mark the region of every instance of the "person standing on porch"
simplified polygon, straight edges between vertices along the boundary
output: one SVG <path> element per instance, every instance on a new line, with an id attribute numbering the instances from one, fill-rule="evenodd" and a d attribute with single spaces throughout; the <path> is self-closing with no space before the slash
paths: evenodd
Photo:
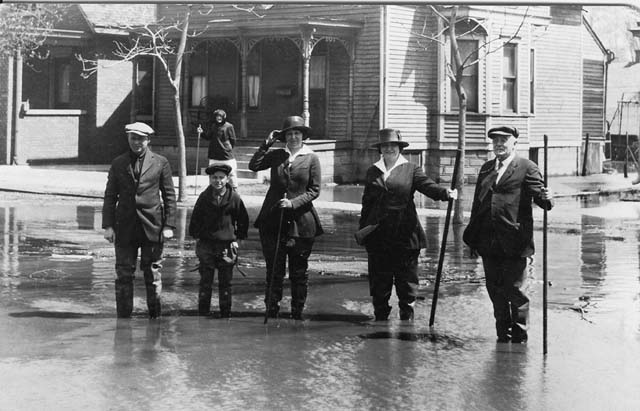
<path id="1" fill-rule="evenodd" d="M 515 127 L 503 126 L 493 128 L 488 131 L 488 136 L 492 141 L 495 158 L 486 162 L 480 169 L 475 189 L 470 219 L 463 235 L 463 240 L 471 249 L 472 256 L 482 256 L 487 291 L 493 306 L 497 339 L 501 343 L 526 343 L 528 338 L 527 332 L 529 309 L 529 299 L 525 293 L 528 274 L 534 252 L 532 202 L 544 209 L 550 210 L 553 206 L 553 192 L 545 187 L 543 178 L 536 164 L 532 161 L 517 155 L 516 146 L 519 133 Z"/>
<path id="2" fill-rule="evenodd" d="M 252 157 L 248 167 L 255 172 L 270 168 L 270 186 L 254 225 L 258 228 L 267 270 L 265 297 L 268 317 L 274 318 L 278 316 L 282 297 L 286 260 L 288 256 L 291 290 L 291 317 L 296 320 L 302 320 L 302 313 L 306 302 L 308 287 L 308 259 L 311 253 L 315 238 L 323 233 L 318 215 L 312 203 L 320 195 L 321 179 L 321 170 L 319 158 L 304 142 L 310 137 L 311 129 L 305 125 L 301 116 L 291 116 L 284 119 L 282 130 L 273 130 Z M 285 148 L 268 150 L 277 141 L 285 142 Z"/>
<path id="3" fill-rule="evenodd" d="M 414 320 L 414 306 L 417 296 L 419 283 L 418 272 L 418 258 L 420 250 L 426 247 L 426 235 L 419 221 L 413 196 L 417 191 L 435 200 L 446 201 L 450 198 L 457 199 L 457 190 L 451 190 L 440 186 L 427 176 L 421 167 L 408 161 L 401 153 L 410 144 L 402 139 L 399 130 L 386 128 L 379 131 L 379 141 L 373 145 L 381 155 L 380 159 L 369 168 L 366 173 L 359 227 L 361 233 L 366 226 L 372 228 L 365 238 L 358 238 L 358 242 L 365 246 L 368 256 L 368 268 L 370 292 L 376 321 L 386 321 L 391 311 L 389 303 L 394 283 L 398 300 L 400 320 Z"/>
<path id="4" fill-rule="evenodd" d="M 221 109 L 216 109 L 213 113 L 214 120 L 211 128 L 205 134 L 199 125 L 197 130 L 202 138 L 209 141 L 208 155 L 209 161 L 209 165 L 216 164 L 225 164 L 231 167 L 231 171 L 228 177 L 229 183 L 233 190 L 237 190 L 238 186 L 237 177 L 237 162 L 234 156 L 233 149 L 236 143 L 236 136 L 234 126 L 230 123 L 226 121 L 227 116 L 225 111 Z"/>
<path id="5" fill-rule="evenodd" d="M 164 240 L 172 238 L 175 227 L 176 199 L 170 164 L 166 158 L 151 151 L 148 146 L 153 129 L 145 123 L 137 122 L 125 126 L 130 150 L 114 159 L 108 173 L 102 212 L 102 225 L 105 239 L 115 244 L 116 274 L 115 286 L 117 314 L 118 318 L 127 318 L 131 316 L 134 299 L 134 275 L 138 253 L 140 248 L 140 268 L 143 272 L 146 289 L 148 312 L 151 319 L 161 316 L 161 304 L 160 297 L 162 285 L 160 273 Z"/>

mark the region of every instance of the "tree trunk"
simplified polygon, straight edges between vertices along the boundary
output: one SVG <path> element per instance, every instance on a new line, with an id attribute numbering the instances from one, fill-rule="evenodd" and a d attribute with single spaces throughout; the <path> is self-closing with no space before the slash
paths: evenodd
<path id="1" fill-rule="evenodd" d="M 183 58 L 186 46 L 187 37 L 190 19 L 191 10 L 191 6 L 189 5 L 183 20 L 182 28 L 179 46 L 176 55 L 175 71 L 172 77 L 172 81 L 174 92 L 174 109 L 178 150 L 178 196 L 177 201 L 180 202 L 184 201 L 186 197 L 186 178 L 187 174 L 186 165 L 186 149 L 184 129 L 182 119 L 182 112 L 180 98 L 180 87 L 181 83 Z"/>
<path id="2" fill-rule="evenodd" d="M 457 6 L 454 6 L 450 17 L 449 28 L 449 33 L 452 49 L 452 60 L 454 60 L 456 69 L 454 82 L 459 101 L 458 136 L 458 148 L 461 153 L 461 160 L 458 166 L 457 180 L 454 185 L 458 190 L 458 199 L 454 205 L 454 212 L 452 221 L 453 225 L 464 224 L 464 175 L 465 153 L 466 120 L 467 108 L 467 99 L 466 92 L 462 84 L 464 71 L 465 68 L 461 57 L 456 37 L 456 32 L 455 28 L 457 11 Z"/>

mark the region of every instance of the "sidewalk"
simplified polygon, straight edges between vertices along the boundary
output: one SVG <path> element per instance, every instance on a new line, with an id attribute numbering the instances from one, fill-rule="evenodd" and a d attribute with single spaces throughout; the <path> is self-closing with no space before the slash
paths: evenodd
<path id="1" fill-rule="evenodd" d="M 58 166 L 0 166 L 0 191 L 69 196 L 102 199 L 107 178 L 108 165 L 80 165 Z M 562 176 L 549 178 L 549 185 L 557 198 L 590 195 L 607 195 L 624 192 L 640 192 L 640 185 L 633 186 L 632 181 L 637 177 L 634 172 L 625 179 L 622 173 L 598 174 L 586 176 Z M 248 179 L 240 179 L 240 192 L 247 206 L 259 206 L 269 186 L 256 180 Z M 313 203 L 319 208 L 359 211 L 360 203 L 332 201 L 334 186 L 323 187 L 323 195 Z M 192 206 L 200 193 L 209 183 L 207 176 L 186 176 L 186 189 L 187 197 L 181 205 Z M 473 197 L 474 185 L 465 185 L 465 198 Z M 174 176 L 174 181 L 177 190 L 178 178 Z"/>

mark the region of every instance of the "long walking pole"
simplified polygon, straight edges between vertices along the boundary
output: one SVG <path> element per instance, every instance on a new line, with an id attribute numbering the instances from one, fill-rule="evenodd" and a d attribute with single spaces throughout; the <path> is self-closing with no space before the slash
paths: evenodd
<path id="1" fill-rule="evenodd" d="M 201 134 L 201 124 L 198 125 L 197 140 L 196 161 L 195 177 L 194 188 L 194 194 L 198 195 L 197 194 L 197 190 L 198 188 L 197 183 L 197 179 L 200 172 L 199 171 L 199 153 Z"/>
<path id="2" fill-rule="evenodd" d="M 276 266 L 279 250 L 281 238 L 281 234 L 284 214 L 284 208 L 281 208 L 279 218 L 277 238 L 273 260 L 271 274 L 271 279 L 267 278 L 268 283 L 266 299 L 266 309 L 264 319 L 264 324 L 267 324 L 268 320 L 269 313 L 271 306 L 271 298 L 274 279 Z M 284 197 L 286 199 L 286 192 Z"/>
<path id="3" fill-rule="evenodd" d="M 441 280 L 446 244 L 453 204 L 454 200 L 449 198 L 445 220 L 443 236 L 441 245 L 436 278 L 434 288 L 429 324 L 430 328 L 434 325 L 436 307 L 438 298 L 439 286 Z M 456 188 L 457 179 L 461 158 L 461 150 L 457 149 L 451 185 L 452 190 Z"/>
<path id="4" fill-rule="evenodd" d="M 547 287 L 548 283 L 547 274 L 547 237 L 548 211 L 546 207 L 543 210 L 543 355 L 547 355 Z M 545 189 L 548 185 L 548 137 L 545 133 L 544 138 L 544 183 Z"/>

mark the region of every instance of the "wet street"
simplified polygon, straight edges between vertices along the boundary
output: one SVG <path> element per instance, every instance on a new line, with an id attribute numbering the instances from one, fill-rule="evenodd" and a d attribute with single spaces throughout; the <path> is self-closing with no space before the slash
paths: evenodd
<path id="1" fill-rule="evenodd" d="M 496 344 L 492 313 L 480 260 L 469 259 L 459 228 L 450 233 L 434 329 L 427 327 L 444 217 L 434 210 L 420 214 L 429 242 L 421 257 L 421 292 L 414 323 L 400 323 L 395 305 L 389 322 L 373 322 L 366 275 L 366 252 L 352 240 L 358 217 L 355 212 L 319 210 L 327 234 L 318 239 L 310 263 L 311 278 L 305 322 L 274 318 L 263 324 L 264 265 L 255 228 L 240 251 L 240 271 L 234 271 L 232 319 L 217 319 L 217 295 L 213 300 L 214 317 L 196 316 L 198 277 L 194 241 L 184 232 L 190 217 L 189 209 L 180 208 L 177 236 L 166 244 L 163 274 L 163 318 L 148 321 L 141 273 L 136 274 L 134 318 L 117 321 L 115 312 L 113 247 L 102 238 L 100 201 L 82 199 L 0 193 L 0 410 L 197 410 L 220 409 L 275 410 L 385 410 L 392 409 L 467 410 L 640 410 L 640 203 L 633 198 L 597 197 L 560 199 L 549 215 L 549 267 L 548 355 L 542 356 L 542 209 L 535 210 L 537 254 L 529 280 L 531 326 L 528 345 Z M 290 293 L 286 288 L 282 309 L 288 314 Z M 252 222 L 258 210 L 251 208 Z"/>

